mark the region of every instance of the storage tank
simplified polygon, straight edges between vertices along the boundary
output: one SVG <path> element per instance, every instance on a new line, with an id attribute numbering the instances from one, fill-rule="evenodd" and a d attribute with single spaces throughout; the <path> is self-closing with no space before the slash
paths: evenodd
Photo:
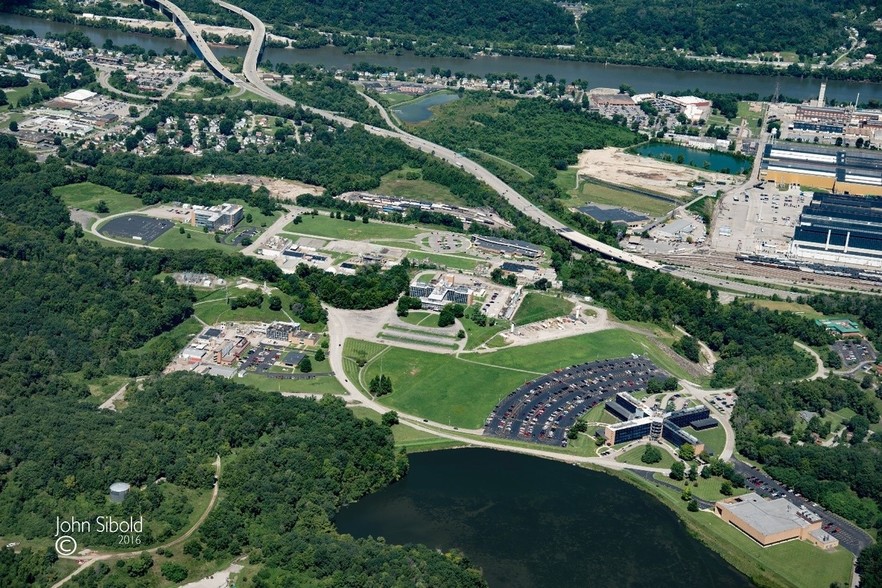
<path id="1" fill-rule="evenodd" d="M 131 486 L 127 483 L 121 482 L 115 482 L 110 487 L 110 501 L 116 503 L 120 503 L 124 501 Z"/>

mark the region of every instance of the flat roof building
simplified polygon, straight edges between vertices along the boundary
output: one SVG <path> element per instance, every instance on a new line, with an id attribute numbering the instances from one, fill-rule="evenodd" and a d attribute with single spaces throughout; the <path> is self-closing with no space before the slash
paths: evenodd
<path id="1" fill-rule="evenodd" d="M 865 195 L 882 195 L 882 156 L 877 152 L 856 149 L 828 148 L 816 145 L 775 143 L 766 145 L 761 166 L 761 178 L 783 184 L 809 185 L 834 192 Z"/>
<path id="2" fill-rule="evenodd" d="M 815 513 L 803 507 L 798 506 L 783 498 L 767 500 L 752 492 L 747 494 L 716 502 L 714 506 L 714 512 L 725 521 L 735 526 L 764 547 L 795 539 L 804 540 L 824 549 L 832 549 L 838 545 L 838 540 L 823 531 L 821 518 Z"/>
<path id="3" fill-rule="evenodd" d="M 209 207 L 194 205 L 192 209 L 191 224 L 195 226 L 203 227 L 212 230 L 233 229 L 244 217 L 244 210 L 242 206 L 237 204 L 223 203 L 225 204 Z"/>
<path id="4" fill-rule="evenodd" d="M 584 214 L 603 224 L 608 221 L 612 223 L 626 226 L 629 228 L 635 228 L 642 227 L 650 218 L 646 216 L 626 209 L 617 207 L 592 204 L 588 204 L 577 209 Z"/>
<path id="5" fill-rule="evenodd" d="M 411 282 L 409 293 L 411 297 L 419 298 L 423 309 L 439 311 L 446 305 L 455 303 L 467 306 L 472 305 L 474 292 L 469 286 L 455 284 L 455 275 L 446 275 L 441 278 L 430 282 L 417 281 Z"/>
<path id="6" fill-rule="evenodd" d="M 837 194 L 828 194 L 815 192 L 811 202 L 802 210 L 790 246 L 790 254 L 796 257 L 834 263 L 882 267 L 882 197 L 873 196 L 861 197 Z M 882 159 L 880 159 L 880 182 L 882 182 Z"/>
<path id="7" fill-rule="evenodd" d="M 687 443 L 694 446 L 696 455 L 704 451 L 704 443 L 681 428 L 699 423 L 707 427 L 719 424 L 713 419 L 709 419 L 709 408 L 703 405 L 686 408 L 664 414 L 660 411 L 654 410 L 628 393 L 619 392 L 611 401 L 606 403 L 606 409 L 624 422 L 608 425 L 604 430 L 604 435 L 609 445 L 615 445 L 629 441 L 640 439 L 647 436 L 654 440 L 662 438 L 677 447 Z M 712 424 L 704 422 L 708 420 L 712 421 Z"/>
<path id="8" fill-rule="evenodd" d="M 539 246 L 523 241 L 506 239 L 480 235 L 474 235 L 473 242 L 476 246 L 481 248 L 514 255 L 519 255 L 534 258 L 540 257 L 544 252 Z"/>

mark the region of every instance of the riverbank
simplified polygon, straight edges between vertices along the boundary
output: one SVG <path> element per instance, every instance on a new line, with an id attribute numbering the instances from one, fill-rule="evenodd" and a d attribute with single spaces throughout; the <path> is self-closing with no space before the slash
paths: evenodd
<path id="1" fill-rule="evenodd" d="M 413 51 L 400 50 L 381 53 L 362 52 L 352 53 L 348 47 L 327 46 L 305 49 L 267 47 L 263 57 L 273 63 L 303 63 L 323 66 L 330 69 L 351 69 L 354 65 L 366 62 L 398 71 L 431 70 L 435 68 L 480 76 L 510 72 L 526 78 L 551 75 L 558 79 L 590 81 L 592 87 L 617 87 L 623 83 L 631 85 L 637 92 L 674 91 L 692 89 L 718 93 L 755 93 L 762 98 L 776 93 L 796 99 L 816 98 L 820 81 L 814 78 L 781 76 L 781 72 L 723 73 L 710 70 L 684 69 L 667 64 L 642 63 L 638 65 L 628 65 L 612 59 L 577 60 L 551 55 L 524 56 L 516 53 L 495 56 L 475 55 L 470 58 L 420 55 Z M 161 54 L 167 47 L 179 51 L 187 49 L 187 44 L 180 39 L 157 37 L 147 31 L 134 33 L 130 36 L 114 30 L 50 20 L 17 14 L 3 13 L 4 23 L 13 28 L 30 29 L 42 36 L 45 32 L 64 33 L 77 29 L 87 34 L 99 47 L 107 37 L 119 45 L 134 43 Z M 833 76 L 828 80 L 826 98 L 852 102 L 858 93 L 863 100 L 882 99 L 882 83 L 838 80 Z M 244 55 L 245 47 L 217 51 L 218 56 Z"/>
<path id="2" fill-rule="evenodd" d="M 678 516 L 692 536 L 717 553 L 737 569 L 746 575 L 758 586 L 770 588 L 825 588 L 836 583 L 843 587 L 850 586 L 854 563 L 852 554 L 840 547 L 830 553 L 802 541 L 793 541 L 765 548 L 709 511 L 689 512 L 686 504 L 677 492 L 658 483 L 653 483 L 631 472 L 622 472 L 600 468 L 590 463 L 582 467 L 602 471 L 651 494 Z"/>

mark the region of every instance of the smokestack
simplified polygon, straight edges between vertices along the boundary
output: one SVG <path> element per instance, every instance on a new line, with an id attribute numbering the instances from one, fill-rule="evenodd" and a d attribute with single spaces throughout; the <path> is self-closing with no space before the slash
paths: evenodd
<path id="1" fill-rule="evenodd" d="M 822 82 L 820 86 L 820 88 L 818 100 L 818 106 L 825 106 L 825 102 L 826 82 Z"/>

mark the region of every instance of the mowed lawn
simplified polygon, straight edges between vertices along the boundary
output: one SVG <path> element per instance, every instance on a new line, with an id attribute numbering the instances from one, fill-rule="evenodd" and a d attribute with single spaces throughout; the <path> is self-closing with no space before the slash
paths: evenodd
<path id="1" fill-rule="evenodd" d="M 409 453 L 449 448 L 462 446 L 462 443 L 439 437 L 413 428 L 404 424 L 399 424 L 391 427 L 396 447 L 405 449 Z M 349 409 L 359 418 L 366 418 L 381 423 L 381 415 L 366 407 L 354 406 Z"/>
<path id="2" fill-rule="evenodd" d="M 318 216 L 302 215 L 303 222 L 299 224 L 290 224 L 285 227 L 285 231 L 333 239 L 360 240 L 387 239 L 411 239 L 421 232 L 426 232 L 428 229 L 422 231 L 408 226 L 384 223 L 372 220 L 367 224 L 363 223 L 360 218 L 354 222 L 329 217 L 327 213 L 323 212 Z"/>
<path id="3" fill-rule="evenodd" d="M 367 364 L 362 380 L 366 382 L 383 372 L 393 380 L 393 393 L 380 399 L 382 403 L 399 410 L 439 422 L 467 428 L 480 428 L 494 406 L 503 398 L 528 381 L 559 368 L 600 359 L 628 356 L 632 353 L 647 353 L 649 346 L 641 335 L 623 330 L 609 330 L 534 345 L 506 348 L 490 353 L 463 353 L 458 356 L 391 347 L 382 356 L 382 361 L 377 360 Z M 658 351 L 650 354 L 659 365 L 668 369 L 670 361 Z"/>
<path id="4" fill-rule="evenodd" d="M 716 427 L 700 431 L 688 428 L 687 432 L 693 435 L 705 444 L 705 450 L 713 453 L 714 456 L 719 456 L 722 452 L 725 445 L 726 436 L 725 429 L 720 424 Z"/>
<path id="5" fill-rule="evenodd" d="M 405 167 L 388 173 L 382 177 L 380 185 L 375 191 L 377 193 L 411 200 L 426 201 L 448 204 L 465 205 L 464 201 L 453 194 L 448 187 L 422 179 L 422 169 Z"/>
<path id="6" fill-rule="evenodd" d="M 516 325 L 523 325 L 555 317 L 568 315 L 574 309 L 574 304 L 568 300 L 552 296 L 532 292 L 527 294 L 518 310 L 515 314 L 513 321 Z"/>
<path id="7" fill-rule="evenodd" d="M 641 458 L 646 449 L 647 445 L 641 445 L 632 449 L 617 457 L 616 461 L 633 465 L 654 467 L 661 468 L 670 468 L 676 460 L 665 448 L 657 447 L 662 457 L 661 461 L 651 464 L 644 463 Z"/>
<path id="8" fill-rule="evenodd" d="M 141 200 L 131 195 L 122 193 L 107 187 L 88 182 L 84 182 L 53 188 L 53 194 L 58 197 L 69 207 L 96 212 L 96 206 L 102 199 L 107 205 L 110 212 L 102 214 L 115 214 L 134 210 L 144 206 Z"/>
<path id="9" fill-rule="evenodd" d="M 680 514 L 694 530 L 695 534 L 713 549 L 725 557 L 734 567 L 761 580 L 757 585 L 776 585 L 789 588 L 799 588 L 814 587 L 825 588 L 837 581 L 842 587 L 850 585 L 853 557 L 851 553 L 840 547 L 831 552 L 822 550 L 804 541 L 791 541 L 764 548 L 737 528 L 709 512 L 689 513 L 679 491 L 662 487 L 653 491 L 664 496 L 664 502 Z"/>

